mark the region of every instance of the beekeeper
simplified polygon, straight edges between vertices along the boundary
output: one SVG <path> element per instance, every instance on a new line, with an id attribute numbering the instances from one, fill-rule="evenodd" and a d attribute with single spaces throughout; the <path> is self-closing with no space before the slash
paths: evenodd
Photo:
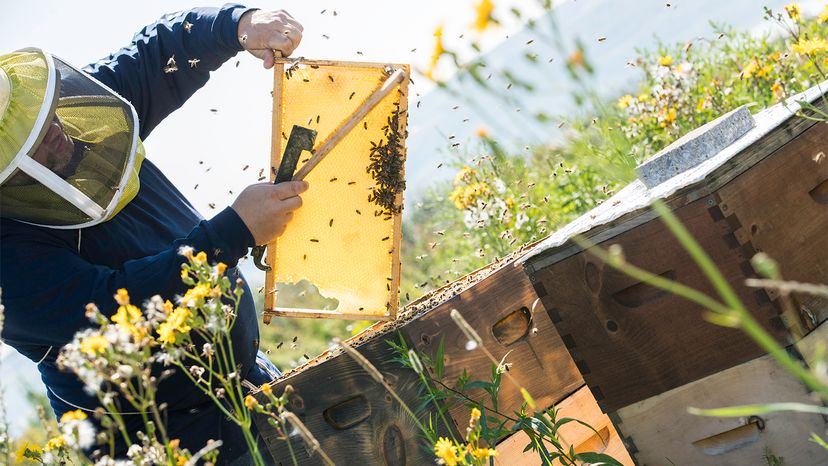
<path id="1" fill-rule="evenodd" d="M 24 49 L 0 56 L 0 284 L 6 317 L 1 339 L 37 364 L 56 416 L 77 408 L 90 413 L 98 407 L 97 398 L 84 392 L 82 383 L 71 373 L 61 371 L 55 363 L 59 351 L 78 331 L 90 325 L 84 313 L 86 303 L 94 302 L 105 314 L 114 314 L 117 305 L 112 296 L 125 287 L 136 305 L 155 295 L 172 298 L 185 292 L 179 273 L 184 259 L 177 251 L 184 245 L 206 252 L 211 263 L 224 262 L 231 277 L 242 276 L 234 267 L 251 246 L 268 243 L 283 232 L 308 185 L 304 182 L 249 185 L 230 206 L 207 221 L 146 156 L 141 140 L 208 81 L 210 72 L 244 49 L 263 60 L 265 69 L 273 67 L 274 55 L 289 56 L 300 43 L 303 27 L 285 11 L 261 11 L 228 4 L 221 8 L 199 8 L 168 15 L 138 32 L 127 47 L 81 70 L 40 49 Z M 222 440 L 221 464 L 247 464 L 249 456 L 241 433 L 196 386 L 179 373 L 159 382 L 156 402 L 167 405 L 168 436 L 181 439 L 181 446 L 197 452 L 210 439 Z M 237 319 L 232 329 L 233 349 L 243 377 L 257 386 L 272 379 L 277 371 L 258 350 L 259 334 L 251 290 L 245 285 Z M 144 425 L 139 415 L 124 414 L 127 425 L 137 430 Z M 170 70 L 172 56 L 180 64 L 196 58 L 198 65 Z M 190 154 L 168 154 L 163 156 L 185 157 Z"/>

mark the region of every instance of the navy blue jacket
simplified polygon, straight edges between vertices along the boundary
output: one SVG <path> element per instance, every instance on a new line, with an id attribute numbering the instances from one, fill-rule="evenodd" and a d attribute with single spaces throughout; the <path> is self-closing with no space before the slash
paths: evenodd
<path id="1" fill-rule="evenodd" d="M 176 251 L 185 244 L 206 252 L 211 263 L 221 261 L 229 266 L 229 277 L 241 276 L 235 265 L 255 242 L 241 218 L 229 207 L 206 221 L 170 181 L 147 159 L 140 170 L 140 189 L 136 197 L 112 220 L 81 230 L 59 230 L 38 227 L 0 218 L 0 283 L 5 313 L 3 340 L 37 363 L 56 416 L 79 407 L 90 410 L 98 406 L 97 399 L 84 393 L 82 383 L 72 374 L 58 370 L 55 361 L 60 348 L 78 331 L 92 324 L 83 316 L 86 303 L 95 302 L 106 315 L 114 314 L 116 307 L 113 296 L 118 288 L 126 288 L 136 305 L 157 294 L 170 299 L 187 291 L 180 278 L 180 265 L 185 261 Z M 200 8 L 168 15 L 137 33 L 129 46 L 83 69 L 131 102 L 140 118 L 140 139 L 145 139 L 161 120 L 175 110 L 208 81 L 210 73 L 242 49 L 237 36 L 237 23 L 246 9 L 237 4 L 217 8 Z M 169 437 L 181 439 L 182 446 L 197 452 L 210 439 L 223 439 L 222 458 L 227 461 L 247 451 L 239 432 L 183 374 L 176 374 L 158 384 L 158 403 L 168 403 Z M 259 334 L 252 292 L 246 285 L 232 335 L 236 360 L 242 367 L 242 375 L 258 385 L 270 379 L 256 364 Z M 174 55 L 180 69 L 176 72 L 164 73 L 167 60 Z M 140 428 L 139 416 L 125 416 L 132 429 Z M 187 67 L 187 59 L 200 59 L 197 68 Z M 192 24 L 188 32 L 184 22 Z"/>

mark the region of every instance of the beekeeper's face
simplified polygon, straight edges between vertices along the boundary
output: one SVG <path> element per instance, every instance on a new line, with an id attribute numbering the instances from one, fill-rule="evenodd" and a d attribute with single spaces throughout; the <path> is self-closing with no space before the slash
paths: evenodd
<path id="1" fill-rule="evenodd" d="M 35 161 L 48 168 L 57 174 L 65 178 L 72 173 L 63 173 L 70 164 L 74 150 L 74 142 L 71 137 L 67 134 L 59 118 L 55 115 L 42 141 L 32 156 Z"/>

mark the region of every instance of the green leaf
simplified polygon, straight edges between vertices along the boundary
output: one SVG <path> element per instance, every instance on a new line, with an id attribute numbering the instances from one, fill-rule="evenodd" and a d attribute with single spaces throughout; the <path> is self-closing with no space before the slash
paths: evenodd
<path id="1" fill-rule="evenodd" d="M 601 465 L 622 466 L 624 465 L 610 456 L 605 454 L 592 452 L 585 452 L 583 453 L 579 453 L 575 455 L 575 458 L 591 464 L 592 465 Z"/>
<path id="2" fill-rule="evenodd" d="M 434 362 L 435 368 L 435 375 L 438 380 L 442 379 L 444 370 L 444 336 L 441 336 L 436 353 Z"/>
<path id="3" fill-rule="evenodd" d="M 745 405 L 721 408 L 709 409 L 702 409 L 689 407 L 688 412 L 695 415 L 718 417 L 739 417 L 764 414 L 783 411 L 787 411 L 828 415 L 828 407 L 791 402 L 784 402 L 780 403 L 774 403 L 750 405 Z"/>

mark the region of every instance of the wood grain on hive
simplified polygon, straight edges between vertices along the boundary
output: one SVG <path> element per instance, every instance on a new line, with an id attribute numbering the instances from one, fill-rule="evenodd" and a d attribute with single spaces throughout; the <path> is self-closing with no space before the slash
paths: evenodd
<path id="1" fill-rule="evenodd" d="M 404 327 L 403 331 L 421 352 L 433 357 L 440 342 L 444 340 L 445 364 L 443 383 L 453 385 L 464 370 L 474 379 L 489 380 L 492 363 L 482 351 L 467 349 L 468 340 L 450 317 L 450 309 L 457 309 L 479 334 L 485 347 L 498 359 L 506 357 L 505 361 L 512 364 L 509 372 L 535 399 L 539 406 L 551 406 L 583 385 L 583 381 L 552 323 L 544 312 L 532 312 L 537 295 L 521 267 L 507 264 L 500 269 Z M 499 407 L 502 412 L 511 413 L 520 409 L 523 399 L 518 389 L 504 377 L 499 394 Z M 457 425 L 464 428 L 468 420 L 468 409 L 464 406 L 456 406 L 450 411 Z M 473 393 L 480 399 L 486 399 L 481 390 Z"/>
<path id="2" fill-rule="evenodd" d="M 759 248 L 780 258 L 783 273 L 804 281 L 828 282 L 826 271 L 828 209 L 825 204 L 826 176 L 826 125 L 794 116 L 798 109 L 797 98 L 821 105 L 819 86 L 784 104 L 780 104 L 756 114 L 756 126 L 728 147 L 689 170 L 648 189 L 637 179 L 597 208 L 561 229 L 527 255 L 524 264 L 541 300 L 602 409 L 608 413 L 754 359 L 765 353 L 740 330 L 726 328 L 707 322 L 700 306 L 639 282 L 606 265 L 570 240 L 579 233 L 602 248 L 619 243 L 629 263 L 714 296 L 719 296 L 697 266 L 648 205 L 654 199 L 663 199 L 713 260 L 751 313 L 780 343 L 791 337 L 781 319 L 782 305 L 764 290 L 745 286 L 745 279 L 756 275 L 749 261 Z M 806 320 L 818 321 L 818 299 L 797 296 L 801 308 L 809 307 Z"/>
<path id="3" fill-rule="evenodd" d="M 611 267 L 587 252 L 578 254 L 537 272 L 536 279 L 548 293 L 540 298 L 599 403 L 608 412 L 754 358 L 763 353 L 741 330 L 713 325 L 704 319 L 704 310 L 682 298 L 646 285 Z M 733 231 L 726 221 L 712 218 L 707 200 L 703 199 L 678 208 L 675 213 L 691 234 L 715 260 L 728 282 L 736 286 L 739 297 L 758 320 L 782 342 L 786 336 L 778 322 L 778 311 L 764 294 L 743 286 L 744 278 L 753 275 L 749 260 L 737 242 L 728 240 Z M 597 246 L 605 248 L 612 244 L 620 244 L 629 263 L 714 296 L 716 291 L 687 253 L 660 220 L 653 220 Z"/>
<path id="4" fill-rule="evenodd" d="M 433 463 L 433 456 L 422 449 L 422 438 L 419 429 L 381 384 L 377 383 L 368 373 L 347 354 L 341 353 L 336 356 L 279 380 L 273 386 L 274 393 L 281 394 L 288 383 L 294 388 L 288 408 L 300 418 L 320 443 L 321 447 L 337 465 L 358 465 L 409 466 Z M 357 348 L 382 374 L 407 405 L 415 409 L 420 403 L 418 374 L 391 360 L 393 356 L 385 339 L 397 340 L 397 334 L 385 335 Z M 266 423 L 266 419 L 259 414 L 253 418 L 272 457 L 290 465 L 290 455 L 286 441 L 278 438 L 274 429 Z M 300 465 L 323 465 L 319 455 L 309 453 L 298 435 L 290 440 Z M 437 417 L 428 405 L 420 414 L 422 423 L 430 416 Z"/>
<path id="5" fill-rule="evenodd" d="M 511 373 L 532 395 L 541 407 L 550 407 L 584 387 L 584 383 L 548 316 L 544 313 L 528 316 L 537 297 L 523 270 L 508 260 L 483 268 L 409 304 L 402 312 L 397 322 L 381 322 L 352 340 L 354 346 L 380 369 L 410 407 L 420 406 L 418 375 L 393 361 L 396 355 L 385 340 L 398 340 L 402 334 L 409 345 L 433 357 L 441 337 L 445 342 L 445 376 L 442 382 L 454 389 L 458 375 L 466 368 L 473 379 L 489 380 L 493 363 L 478 349 L 467 350 L 466 340 L 450 316 L 450 309 L 457 308 L 482 337 L 485 346 L 498 358 L 508 355 L 505 361 L 513 363 Z M 286 384 L 293 385 L 297 399 L 289 408 L 300 416 L 337 464 L 431 464 L 435 460 L 418 448 L 421 435 L 397 405 L 390 401 L 385 390 L 346 354 L 328 353 L 273 382 L 274 393 L 280 394 Z M 285 461 L 289 458 L 285 444 L 261 418 L 256 418 L 257 423 L 274 458 Z M 504 379 L 499 398 L 499 410 L 510 415 L 521 407 L 523 400 L 518 391 Z M 468 407 L 456 406 L 450 412 L 451 429 L 464 433 L 469 419 Z M 472 391 L 472 397 L 487 403 L 488 395 Z M 429 403 L 423 415 L 439 419 Z M 318 464 L 318 458 L 303 458 L 302 464 Z M 398 447 L 398 432 L 404 441 L 404 448 Z M 585 441 L 578 445 L 605 447 Z M 577 416 L 577 407 L 566 412 Z M 406 463 L 399 462 L 403 449 Z M 572 405 L 581 407 L 582 400 Z"/>
<path id="6" fill-rule="evenodd" d="M 746 172 L 740 175 L 739 179 L 724 186 L 716 193 L 721 215 L 733 226 L 736 239 L 747 250 L 763 251 L 778 262 L 784 279 L 810 283 L 828 283 L 828 183 L 828 124 L 816 124 Z M 828 298 L 796 293 L 793 300 L 800 313 L 801 324 L 809 329 L 828 317 Z M 773 300 L 780 298 L 775 290 L 768 290 Z"/>
<path id="7" fill-rule="evenodd" d="M 268 248 L 267 261 L 274 269 L 265 276 L 265 322 L 275 315 L 298 317 L 325 317 L 380 320 L 393 319 L 398 307 L 402 193 L 404 186 L 403 162 L 405 158 L 408 70 L 407 65 L 300 60 L 283 61 L 277 64 L 274 78 L 271 177 L 273 181 L 291 128 L 296 124 L 318 132 L 317 146 L 352 114 L 385 80 L 392 69 L 403 69 L 406 73 L 404 80 L 360 121 L 306 178 L 311 188 L 302 195 L 303 207 L 295 212 L 289 228 Z M 387 146 L 392 138 L 400 143 L 391 155 L 382 157 L 376 147 Z M 302 293 L 278 293 L 292 286 L 307 290 Z M 305 153 L 298 165 L 298 171 L 310 159 L 311 153 Z M 393 184 L 385 178 L 391 171 L 398 172 Z M 381 174 L 371 171 L 379 166 Z"/>

